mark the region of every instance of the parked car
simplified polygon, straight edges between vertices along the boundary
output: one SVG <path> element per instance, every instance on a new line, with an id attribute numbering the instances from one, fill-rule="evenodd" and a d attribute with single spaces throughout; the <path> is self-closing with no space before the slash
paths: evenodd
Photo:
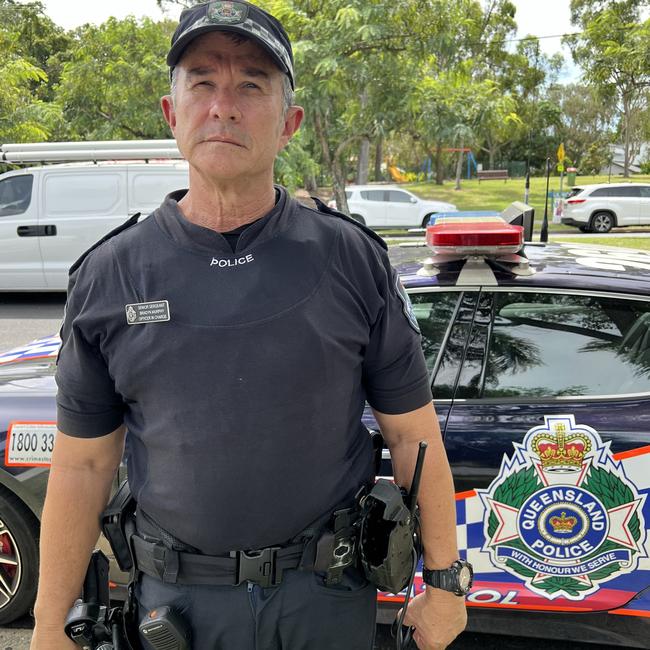
<path id="1" fill-rule="evenodd" d="M 614 184 L 597 184 L 574 187 L 564 201 L 563 206 L 562 224 L 574 226 L 585 232 L 607 233 L 614 227 L 650 225 L 650 184 L 634 183 L 616 183 Z"/>
<path id="2" fill-rule="evenodd" d="M 439 201 L 425 200 L 400 187 L 384 185 L 359 185 L 346 188 L 346 195 L 351 216 L 361 223 L 373 228 L 396 227 L 425 227 L 433 214 L 444 212 L 452 212 L 457 210 L 455 205 Z M 336 210 L 336 203 L 333 199 L 328 205 Z"/>
<path id="3" fill-rule="evenodd" d="M 461 258 L 462 240 L 442 258 L 423 247 L 392 247 L 390 255 L 410 296 L 419 326 L 437 411 L 455 481 L 458 541 L 461 555 L 474 564 L 475 582 L 469 597 L 469 630 L 647 648 L 650 629 L 650 429 L 650 253 L 573 244 L 526 244 L 520 256 Z M 4 546 L 0 558 L 0 623 L 6 623 L 24 612 L 34 595 L 39 517 L 55 430 L 54 365 L 59 341 L 55 336 L 0 356 L 0 440 L 6 449 L 0 468 L 0 540 Z M 404 596 L 379 593 L 379 622 L 391 622 Z M 368 429 L 378 429 L 368 408 L 363 416 Z M 387 449 L 381 474 L 392 475 Z M 465 253 L 476 251 L 477 239 L 474 234 Z M 416 577 L 415 592 L 423 589 L 420 576 Z"/>
<path id="4" fill-rule="evenodd" d="M 59 291 L 67 289 L 68 269 L 81 254 L 108 232 L 136 213 L 147 214 L 155 209 L 169 192 L 188 187 L 188 164 L 182 162 L 131 163 L 104 162 L 96 164 L 78 163 L 26 168 L 0 175 L 0 291 Z"/>

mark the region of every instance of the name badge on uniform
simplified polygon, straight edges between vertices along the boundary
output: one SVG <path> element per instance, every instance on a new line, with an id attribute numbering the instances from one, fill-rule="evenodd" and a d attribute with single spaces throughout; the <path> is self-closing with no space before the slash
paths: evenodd
<path id="1" fill-rule="evenodd" d="M 129 325 L 143 324 L 159 322 L 165 322 L 170 320 L 170 314 L 168 300 L 162 300 L 152 302 L 128 304 L 125 306 L 127 323 Z"/>

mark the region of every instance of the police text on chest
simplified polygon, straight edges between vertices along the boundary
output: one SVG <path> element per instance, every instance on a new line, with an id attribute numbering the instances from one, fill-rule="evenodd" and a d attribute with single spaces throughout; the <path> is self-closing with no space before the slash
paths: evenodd
<path id="1" fill-rule="evenodd" d="M 211 261 L 210 266 L 217 266 L 220 268 L 230 267 L 234 267 L 242 265 L 254 261 L 254 257 L 252 253 L 246 255 L 241 257 L 228 259 L 218 259 L 213 257 Z"/>

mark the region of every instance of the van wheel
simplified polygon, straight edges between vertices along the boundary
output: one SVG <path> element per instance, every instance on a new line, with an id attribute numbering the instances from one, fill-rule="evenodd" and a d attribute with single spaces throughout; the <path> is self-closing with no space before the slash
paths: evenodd
<path id="1" fill-rule="evenodd" d="M 592 216 L 590 227 L 591 232 L 606 233 L 610 231 L 614 225 L 614 220 L 611 214 L 606 212 L 599 212 Z"/>
<path id="2" fill-rule="evenodd" d="M 37 523 L 32 513 L 17 496 L 3 490 L 0 494 L 0 625 L 5 625 L 24 615 L 33 604 L 36 594 L 38 570 L 38 541 L 39 531 Z"/>
<path id="3" fill-rule="evenodd" d="M 427 214 L 423 219 L 422 224 L 421 223 L 422 228 L 426 228 L 428 225 L 430 219 L 433 215 L 435 213 L 429 213 L 431 214 Z"/>
<path id="4" fill-rule="evenodd" d="M 353 219 L 359 222 L 360 224 L 365 225 L 366 225 L 365 219 L 360 215 L 356 214 L 352 214 L 351 217 Z"/>

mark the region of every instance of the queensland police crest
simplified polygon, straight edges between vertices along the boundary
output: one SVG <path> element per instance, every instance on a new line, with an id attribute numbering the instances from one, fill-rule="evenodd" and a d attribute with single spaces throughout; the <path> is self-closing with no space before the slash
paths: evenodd
<path id="1" fill-rule="evenodd" d="M 515 451 L 511 457 L 504 456 L 498 477 L 487 490 L 477 490 L 486 509 L 484 524 L 485 543 L 482 551 L 489 553 L 492 564 L 523 580 L 530 590 L 551 599 L 561 596 L 578 601 L 600 589 L 601 584 L 636 568 L 640 558 L 644 557 L 645 527 L 642 510 L 645 497 L 627 477 L 621 464 L 613 458 L 608 443 L 604 443 L 593 428 L 576 423 L 573 415 L 545 416 L 545 424 L 531 429 L 521 443 L 514 443 Z"/>

